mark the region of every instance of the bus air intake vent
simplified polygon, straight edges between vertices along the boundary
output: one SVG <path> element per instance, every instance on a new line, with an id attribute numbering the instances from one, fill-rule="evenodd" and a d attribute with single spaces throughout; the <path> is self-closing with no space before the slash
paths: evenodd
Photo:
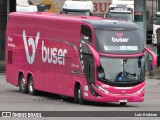
<path id="1" fill-rule="evenodd" d="M 12 64 L 12 60 L 13 52 L 9 50 L 8 53 L 8 64 Z"/>

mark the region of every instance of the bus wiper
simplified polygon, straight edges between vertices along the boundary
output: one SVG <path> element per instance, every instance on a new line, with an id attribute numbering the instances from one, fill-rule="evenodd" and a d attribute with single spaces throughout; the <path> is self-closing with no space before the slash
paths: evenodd
<path id="1" fill-rule="evenodd" d="M 105 83 L 109 83 L 107 82 L 111 81 L 105 78 L 98 78 L 99 81 Z"/>
<path id="2" fill-rule="evenodd" d="M 135 78 L 136 74 L 135 72 L 134 74 L 124 71 L 126 72 L 121 72 L 116 76 L 115 81 L 125 81 L 127 79 L 125 78 L 129 78 L 129 76 L 134 76 Z"/>

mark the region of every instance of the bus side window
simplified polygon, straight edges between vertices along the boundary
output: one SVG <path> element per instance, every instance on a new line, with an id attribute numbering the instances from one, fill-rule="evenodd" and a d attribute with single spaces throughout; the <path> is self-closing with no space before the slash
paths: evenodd
<path id="1" fill-rule="evenodd" d="M 87 42 L 92 42 L 92 34 L 91 30 L 88 26 L 82 25 L 81 28 L 81 37 L 80 35 L 81 39 L 82 40 L 83 40 Z"/>

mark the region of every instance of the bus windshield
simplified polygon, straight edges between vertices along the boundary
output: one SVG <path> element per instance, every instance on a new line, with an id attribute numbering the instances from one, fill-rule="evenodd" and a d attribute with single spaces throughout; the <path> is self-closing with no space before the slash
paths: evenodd
<path id="1" fill-rule="evenodd" d="M 96 48 L 98 52 L 112 54 L 136 54 L 141 53 L 144 49 L 143 39 L 141 33 L 139 29 L 133 30 L 110 30 L 96 29 L 95 27 L 95 32 Z M 114 29 L 119 29 L 117 28 L 116 28 Z"/>
<path id="2" fill-rule="evenodd" d="M 115 58 L 100 56 L 100 59 L 101 65 L 99 69 L 97 71 L 98 80 L 105 83 L 118 83 L 116 84 L 123 83 L 134 83 L 139 82 L 144 80 L 145 76 L 145 60 L 144 56 L 142 56 L 134 58 Z"/>
<path id="3" fill-rule="evenodd" d="M 117 12 L 112 12 L 108 13 L 108 18 L 115 18 L 127 20 L 134 21 L 133 18 L 133 14 L 131 13 Z"/>

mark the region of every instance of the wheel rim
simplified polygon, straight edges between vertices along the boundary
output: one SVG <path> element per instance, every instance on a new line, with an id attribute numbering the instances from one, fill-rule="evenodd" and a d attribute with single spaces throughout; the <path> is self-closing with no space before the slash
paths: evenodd
<path id="1" fill-rule="evenodd" d="M 78 93 L 78 99 L 80 99 L 81 91 L 79 88 Z"/>
<path id="2" fill-rule="evenodd" d="M 30 81 L 29 88 L 30 92 L 33 92 L 33 83 L 34 82 Z"/>
<path id="3" fill-rule="evenodd" d="M 25 80 L 26 79 L 22 78 L 21 83 L 21 89 L 24 90 L 25 88 Z"/>

